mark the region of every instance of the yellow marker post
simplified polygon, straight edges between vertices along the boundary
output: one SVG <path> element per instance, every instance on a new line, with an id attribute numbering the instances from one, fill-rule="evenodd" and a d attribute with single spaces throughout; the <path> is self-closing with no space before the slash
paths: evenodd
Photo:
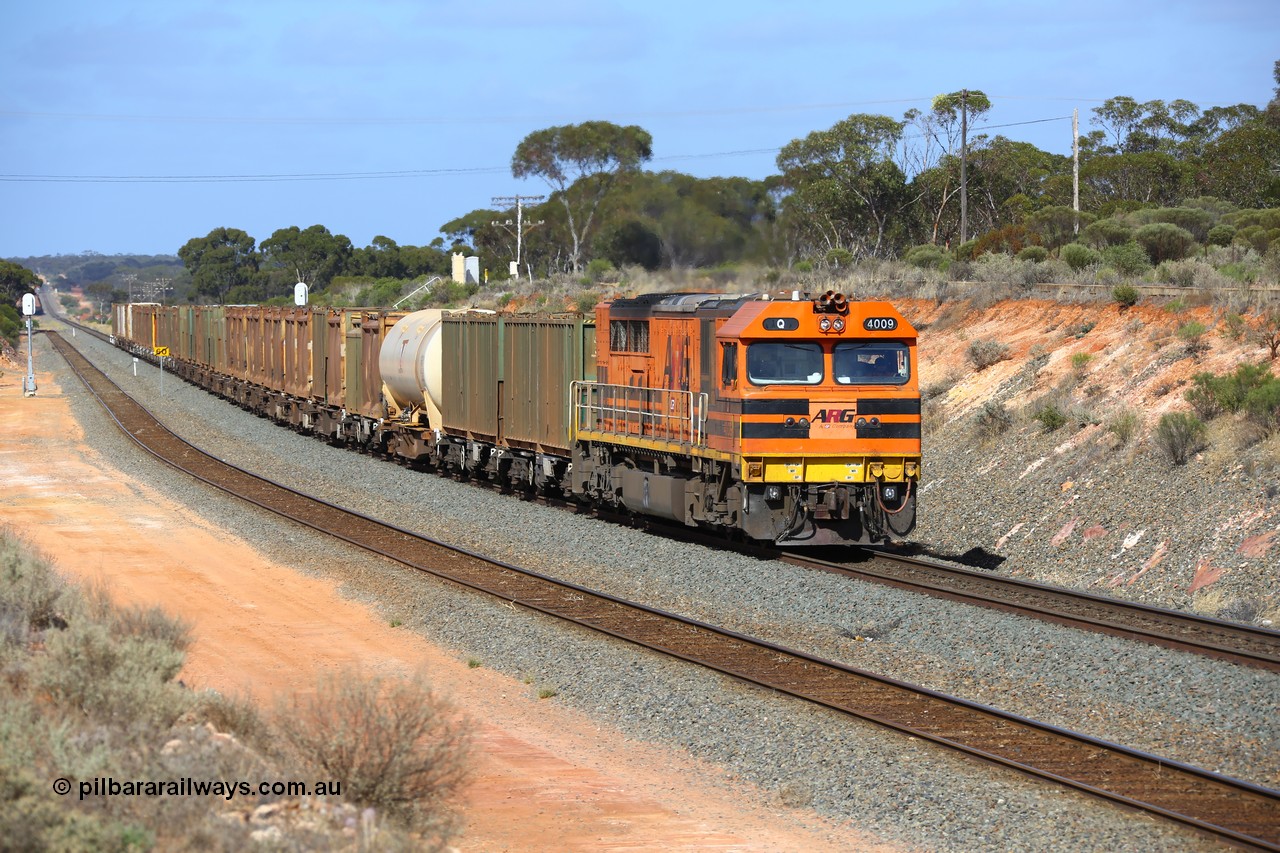
<path id="1" fill-rule="evenodd" d="M 153 354 L 158 357 L 160 369 L 160 393 L 162 397 L 164 393 L 164 360 L 170 356 L 170 349 L 166 346 L 153 346 Z"/>

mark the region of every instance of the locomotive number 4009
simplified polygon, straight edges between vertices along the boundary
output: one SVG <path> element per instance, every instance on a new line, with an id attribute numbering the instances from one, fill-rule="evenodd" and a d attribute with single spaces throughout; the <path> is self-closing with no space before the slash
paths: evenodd
<path id="1" fill-rule="evenodd" d="M 897 327 L 897 322 L 896 318 L 890 317 L 869 317 L 864 319 L 863 326 L 866 331 L 894 331 Z"/>

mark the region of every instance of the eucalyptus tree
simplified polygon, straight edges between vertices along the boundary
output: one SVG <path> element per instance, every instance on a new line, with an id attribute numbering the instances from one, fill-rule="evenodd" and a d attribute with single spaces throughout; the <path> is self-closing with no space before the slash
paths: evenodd
<path id="1" fill-rule="evenodd" d="M 514 178 L 539 177 L 549 185 L 564 209 L 571 248 L 568 260 L 573 272 L 580 271 L 583 251 L 592 228 L 597 209 L 621 174 L 634 171 L 652 158 L 652 137 L 646 130 L 634 125 L 625 127 L 602 121 L 591 121 L 580 124 L 548 128 L 531 133 L 520 142 L 512 158 L 512 174 Z"/>
<path id="2" fill-rule="evenodd" d="M 27 292 L 34 292 L 40 285 L 40 280 L 35 273 L 23 266 L 0 258 L 0 296 L 5 304 L 13 304 Z"/>
<path id="3" fill-rule="evenodd" d="M 782 202 L 794 222 L 803 223 L 825 252 L 831 249 L 848 249 L 856 255 L 880 256 L 887 253 L 891 221 L 909 200 L 904 172 L 893 159 L 904 129 L 904 123 L 883 115 L 855 114 L 826 130 L 813 132 L 784 146 L 776 159 L 787 193 Z"/>
<path id="4" fill-rule="evenodd" d="M 287 271 L 292 280 L 287 282 L 288 290 L 295 283 L 301 282 L 315 289 L 326 287 L 334 276 L 344 270 L 353 255 L 353 246 L 347 236 L 331 234 L 326 227 L 317 224 L 303 230 L 295 226 L 279 229 L 261 243 L 259 249 L 263 264 L 266 268 Z"/>
<path id="5" fill-rule="evenodd" d="M 221 304 L 233 289 L 247 285 L 258 270 L 258 258 L 254 239 L 243 230 L 222 227 L 213 229 L 206 237 L 191 239 L 179 249 L 178 255 L 190 273 L 197 293 L 214 299 Z"/>
<path id="6" fill-rule="evenodd" d="M 1051 197 L 1054 177 L 1070 173 L 1070 162 L 1068 158 L 1045 151 L 1029 143 L 998 136 L 975 146 L 971 152 L 972 176 L 970 180 L 970 194 L 974 201 L 971 207 L 971 215 L 975 221 L 975 232 L 988 231 L 1019 223 L 1023 209 L 1032 210 L 1048 202 L 1056 205 L 1070 200 L 1068 196 L 1063 202 Z"/>
<path id="7" fill-rule="evenodd" d="M 344 271 L 371 276 L 377 278 L 404 278 L 406 273 L 406 264 L 401 247 L 394 240 L 383 235 L 379 235 L 374 237 L 368 246 L 354 251 L 348 269 Z"/>

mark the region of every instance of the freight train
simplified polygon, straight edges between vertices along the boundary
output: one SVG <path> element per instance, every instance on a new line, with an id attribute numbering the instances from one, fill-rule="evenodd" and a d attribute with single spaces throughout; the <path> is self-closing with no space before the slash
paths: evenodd
<path id="1" fill-rule="evenodd" d="M 244 408 L 323 439 L 459 478 L 488 480 L 520 493 L 553 495 L 605 510 L 652 516 L 745 539 L 790 546 L 872 543 L 904 538 L 914 529 L 922 461 L 916 330 L 890 303 L 853 301 L 830 291 L 816 296 L 794 291 L 742 296 L 708 293 L 651 294 L 600 303 L 592 314 L 532 314 L 429 310 L 405 312 L 351 308 L 118 304 L 112 309 L 115 344 L 150 357 L 166 348 L 166 368 Z"/>

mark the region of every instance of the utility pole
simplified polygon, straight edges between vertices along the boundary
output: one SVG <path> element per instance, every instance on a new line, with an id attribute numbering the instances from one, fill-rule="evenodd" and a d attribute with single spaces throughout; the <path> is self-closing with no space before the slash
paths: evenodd
<path id="1" fill-rule="evenodd" d="M 960 197 L 961 203 L 961 230 L 960 239 L 962 244 L 967 241 L 967 103 L 969 94 L 966 88 L 960 92 L 962 111 L 962 133 Z"/>
<path id="2" fill-rule="evenodd" d="M 1073 231 L 1077 236 L 1079 232 L 1079 142 L 1078 119 L 1078 107 L 1073 112 L 1073 202 L 1074 220 Z"/>
<path id="3" fill-rule="evenodd" d="M 520 263 L 522 251 L 523 234 L 525 230 L 522 213 L 524 202 L 542 202 L 546 196 L 529 196 L 515 195 L 511 196 L 493 197 L 490 202 L 495 205 L 509 206 L 514 203 L 518 212 L 515 224 L 516 248 L 515 260 L 512 262 L 511 269 L 512 278 L 520 279 Z M 508 220 L 501 222 L 495 220 L 490 224 L 510 229 L 512 222 Z M 544 224 L 543 220 L 529 223 L 529 230 Z"/>

